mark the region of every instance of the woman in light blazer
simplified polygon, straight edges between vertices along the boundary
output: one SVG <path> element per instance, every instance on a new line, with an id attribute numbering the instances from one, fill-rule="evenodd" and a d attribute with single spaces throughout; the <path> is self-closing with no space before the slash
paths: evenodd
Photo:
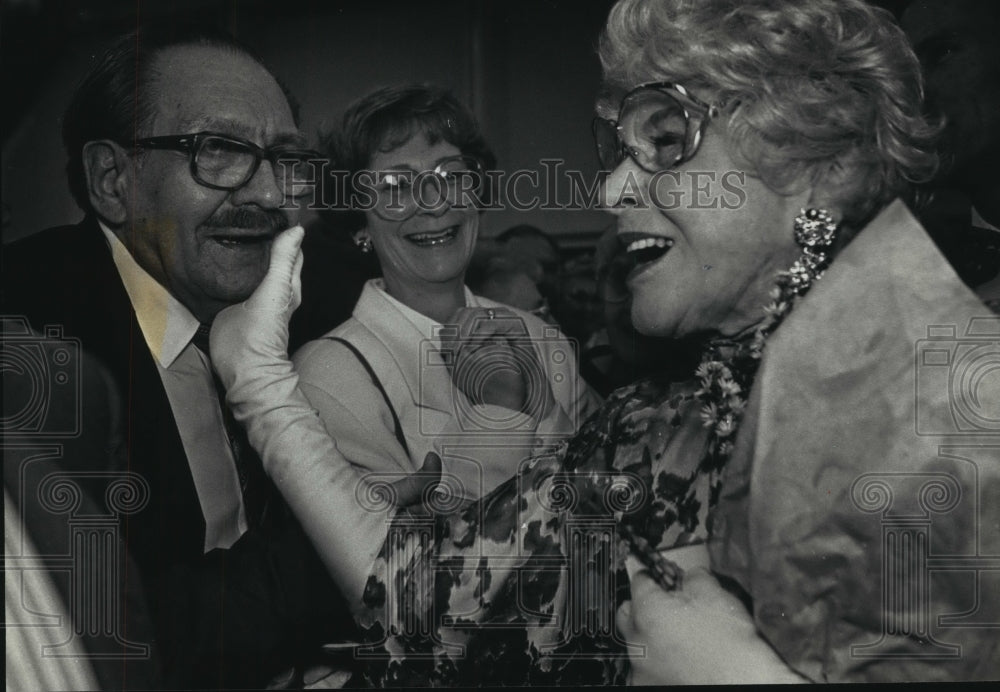
<path id="1" fill-rule="evenodd" d="M 420 470 L 429 451 L 441 457 L 443 493 L 467 499 L 478 498 L 515 474 L 521 462 L 556 448 L 601 401 L 578 375 L 576 347 L 557 329 L 531 314 L 475 295 L 464 285 L 465 274 L 477 240 L 481 206 L 486 200 L 485 171 L 495 163 L 471 114 L 448 92 L 428 85 L 379 89 L 353 104 L 346 112 L 341 129 L 326 142 L 339 169 L 348 172 L 345 189 L 351 210 L 338 216 L 363 252 L 375 251 L 383 277 L 367 282 L 350 319 L 323 337 L 302 347 L 293 357 L 301 387 L 345 458 L 375 479 L 393 480 Z"/>

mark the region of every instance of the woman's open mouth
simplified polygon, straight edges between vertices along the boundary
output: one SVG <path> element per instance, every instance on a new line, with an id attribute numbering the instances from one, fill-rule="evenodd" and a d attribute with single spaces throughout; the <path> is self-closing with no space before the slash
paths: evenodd
<path id="1" fill-rule="evenodd" d="M 629 278 L 633 277 L 646 267 L 659 260 L 668 253 L 674 244 L 674 240 L 666 237 L 639 233 L 620 233 L 618 238 L 624 250 L 630 268 Z"/>
<path id="2" fill-rule="evenodd" d="M 438 231 L 432 231 L 409 234 L 404 237 L 409 241 L 420 247 L 432 247 L 446 244 L 452 241 L 457 235 L 459 231 L 459 225 L 454 225 Z"/>

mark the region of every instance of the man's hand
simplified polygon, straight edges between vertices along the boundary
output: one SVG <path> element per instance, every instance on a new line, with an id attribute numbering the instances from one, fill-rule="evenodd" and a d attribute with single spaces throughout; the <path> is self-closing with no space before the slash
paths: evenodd
<path id="1" fill-rule="evenodd" d="M 632 656 L 632 684 L 639 685 L 774 683 L 807 682 L 787 667 L 770 645 L 758 635 L 752 617 L 740 599 L 722 587 L 710 570 L 706 545 L 694 546 L 668 551 L 667 556 L 685 571 L 681 589 L 669 592 L 663 590 L 630 559 L 632 601 L 623 604 L 617 614 L 618 629 L 630 644 L 640 644 L 646 647 L 645 655 Z"/>

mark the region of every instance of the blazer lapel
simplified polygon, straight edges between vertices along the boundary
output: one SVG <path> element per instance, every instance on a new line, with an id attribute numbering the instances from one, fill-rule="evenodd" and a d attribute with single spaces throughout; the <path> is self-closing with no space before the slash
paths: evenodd
<path id="1" fill-rule="evenodd" d="M 364 352 L 378 374 L 392 373 L 390 380 L 382 383 L 391 394 L 402 395 L 403 385 L 413 406 L 449 414 L 454 412 L 453 389 L 450 376 L 440 354 L 440 341 L 433 338 L 431 333 L 433 322 L 428 319 L 424 329 L 418 326 L 390 300 L 369 281 L 364 288 L 353 315 L 383 347 Z"/>

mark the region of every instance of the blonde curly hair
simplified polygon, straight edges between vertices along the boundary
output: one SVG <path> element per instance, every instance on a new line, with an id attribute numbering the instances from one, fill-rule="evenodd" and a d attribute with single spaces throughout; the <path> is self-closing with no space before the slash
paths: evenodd
<path id="1" fill-rule="evenodd" d="M 927 121 L 921 113 L 923 90 L 919 64 L 903 33 L 888 13 L 858 0 L 622 0 L 613 7 L 599 45 L 605 83 L 600 110 L 615 110 L 623 93 L 646 81 L 669 81 L 706 90 L 714 102 L 725 104 L 732 143 L 765 183 L 780 191 L 823 180 L 848 225 L 858 229 L 894 197 L 911 198 L 913 184 L 930 180 L 938 166 L 933 144 L 941 126 Z"/>

